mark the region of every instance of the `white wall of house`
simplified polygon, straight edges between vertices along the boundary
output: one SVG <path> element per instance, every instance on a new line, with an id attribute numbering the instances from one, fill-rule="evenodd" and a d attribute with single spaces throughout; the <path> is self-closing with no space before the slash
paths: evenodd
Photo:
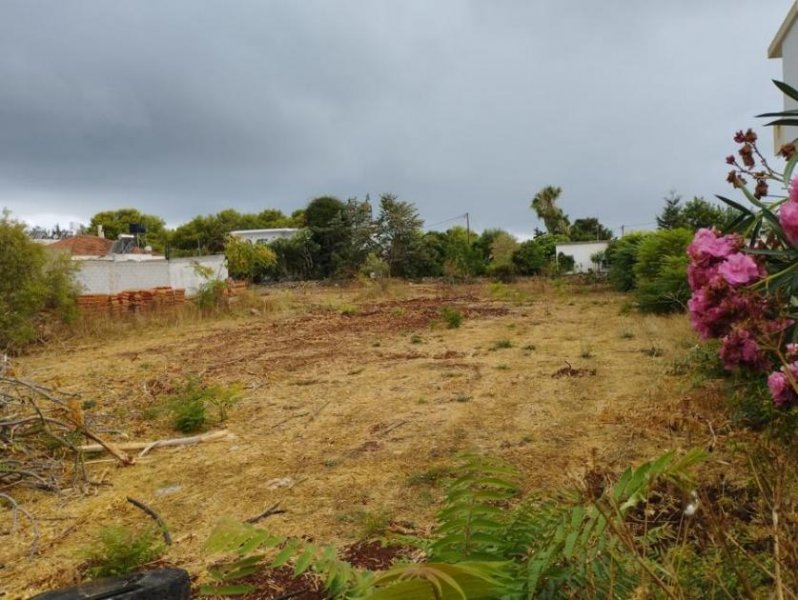
<path id="1" fill-rule="evenodd" d="M 591 269 L 595 270 L 596 266 L 591 259 L 594 254 L 606 251 L 609 242 L 605 241 L 597 241 L 593 242 L 574 242 L 559 244 L 556 245 L 556 255 L 563 254 L 574 258 L 574 272 L 579 273 L 584 273 Z"/>
<path id="2" fill-rule="evenodd" d="M 248 241 L 252 243 L 260 243 L 264 244 L 279 239 L 287 239 L 292 237 L 300 230 L 295 228 L 274 228 L 270 229 L 264 229 L 242 230 L 232 231 L 231 235 Z"/>
<path id="3" fill-rule="evenodd" d="M 185 258 L 169 260 L 123 261 L 96 259 L 78 261 L 79 269 L 75 275 L 85 294 L 114 294 L 127 290 L 137 290 L 168 286 L 178 289 L 185 289 L 188 296 L 193 295 L 205 280 L 196 272 L 195 265 L 199 264 L 211 268 L 214 279 L 225 280 L 228 276 L 224 255 L 192 258 Z"/>
<path id="4" fill-rule="evenodd" d="M 798 2 L 792 6 L 769 48 L 768 53 L 768 58 L 782 58 L 782 81 L 798 89 L 798 24 Z M 789 143 L 798 138 L 798 127 L 789 127 L 775 126 L 773 130 L 775 151 L 776 151 L 784 144 Z M 798 109 L 798 102 L 784 95 L 784 110 L 793 110 Z M 767 112 L 775 112 L 779 108 L 773 107 Z"/>

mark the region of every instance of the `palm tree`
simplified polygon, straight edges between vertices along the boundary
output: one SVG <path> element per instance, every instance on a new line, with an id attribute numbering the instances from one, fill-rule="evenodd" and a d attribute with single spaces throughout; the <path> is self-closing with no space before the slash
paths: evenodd
<path id="1" fill-rule="evenodd" d="M 570 224 L 568 218 L 556 204 L 558 198 L 563 190 L 560 187 L 546 186 L 535 195 L 530 206 L 536 213 L 539 219 L 543 221 L 547 230 L 551 234 L 557 234 L 568 235 Z"/>

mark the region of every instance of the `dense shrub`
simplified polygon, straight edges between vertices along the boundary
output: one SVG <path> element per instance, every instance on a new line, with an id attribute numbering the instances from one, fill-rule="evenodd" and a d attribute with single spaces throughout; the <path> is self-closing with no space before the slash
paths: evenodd
<path id="1" fill-rule="evenodd" d="M 68 257 L 51 251 L 29 239 L 22 224 L 11 219 L 5 212 L 0 220 L 0 351 L 17 353 L 33 342 L 46 336 L 47 329 L 54 322 L 67 322 L 76 315 L 76 298 L 79 290 L 73 278 L 74 266 Z"/>
<path id="2" fill-rule="evenodd" d="M 630 291 L 636 287 L 635 273 L 634 268 L 637 262 L 637 252 L 640 244 L 649 234 L 640 232 L 636 232 L 624 236 L 611 242 L 608 246 L 606 254 L 608 265 L 608 279 L 613 288 L 619 291 Z"/>
<path id="3" fill-rule="evenodd" d="M 687 263 L 686 249 L 692 238 L 692 232 L 684 229 L 658 231 L 647 236 L 638 244 L 637 261 L 634 267 L 634 273 L 636 281 L 636 298 L 640 309 L 644 312 L 665 313 L 683 310 L 690 295 L 690 289 L 687 280 Z"/>
<path id="4" fill-rule="evenodd" d="M 268 277 L 277 261 L 276 253 L 269 247 L 263 244 L 254 244 L 236 237 L 229 237 L 225 246 L 225 255 L 227 260 L 228 272 L 232 278 L 254 282 L 259 282 Z"/>
<path id="5" fill-rule="evenodd" d="M 541 272 L 547 261 L 544 251 L 540 244 L 535 240 L 528 240 L 521 243 L 512 256 L 512 262 L 515 267 L 518 274 L 523 275 L 535 275 Z"/>

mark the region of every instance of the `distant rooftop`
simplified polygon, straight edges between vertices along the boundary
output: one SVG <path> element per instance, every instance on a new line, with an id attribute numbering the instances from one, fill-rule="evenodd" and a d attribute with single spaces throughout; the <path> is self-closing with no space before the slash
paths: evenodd
<path id="1" fill-rule="evenodd" d="M 59 249 L 69 252 L 73 256 L 104 256 L 108 254 L 114 242 L 107 239 L 89 235 L 77 235 L 51 243 L 48 247 Z"/>

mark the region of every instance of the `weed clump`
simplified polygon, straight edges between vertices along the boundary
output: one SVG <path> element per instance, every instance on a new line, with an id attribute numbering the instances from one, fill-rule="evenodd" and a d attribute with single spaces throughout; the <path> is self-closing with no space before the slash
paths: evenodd
<path id="1" fill-rule="evenodd" d="M 167 397 L 167 404 L 172 414 L 172 424 L 175 429 L 183 433 L 195 433 L 205 430 L 212 420 L 219 423 L 223 423 L 228 419 L 230 408 L 238 402 L 240 389 L 236 387 L 212 386 L 204 386 L 196 378 L 191 378 L 178 393 Z M 212 416 L 208 415 L 208 408 L 215 409 L 216 414 Z"/>
<path id="2" fill-rule="evenodd" d="M 512 341 L 508 339 L 499 339 L 489 348 L 492 352 L 500 349 L 508 349 L 513 346 Z"/>
<path id="3" fill-rule="evenodd" d="M 452 329 L 459 328 L 461 325 L 464 318 L 462 312 L 454 308 L 445 306 L 441 308 L 440 315 L 442 319 L 446 324 L 447 328 Z"/>

